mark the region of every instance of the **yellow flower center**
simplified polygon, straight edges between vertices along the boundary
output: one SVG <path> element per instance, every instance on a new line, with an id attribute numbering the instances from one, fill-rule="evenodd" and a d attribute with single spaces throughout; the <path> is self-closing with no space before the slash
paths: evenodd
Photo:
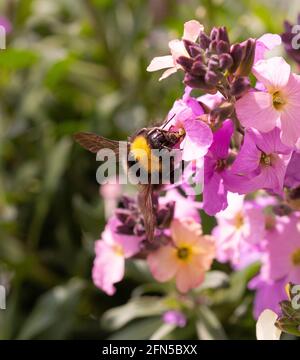
<path id="1" fill-rule="evenodd" d="M 260 164 L 266 166 L 271 166 L 272 164 L 272 156 L 270 155 L 268 155 L 264 153 L 262 153 L 261 156 L 260 160 Z"/>
<path id="2" fill-rule="evenodd" d="M 115 244 L 113 245 L 113 249 L 115 253 L 116 254 L 120 256 L 124 256 L 124 251 L 121 245 Z"/>
<path id="3" fill-rule="evenodd" d="M 241 228 L 244 224 L 244 219 L 243 215 L 241 211 L 239 211 L 236 215 L 234 219 L 234 224 L 237 229 Z"/>
<path id="4" fill-rule="evenodd" d="M 185 246 L 177 248 L 177 255 L 178 259 L 182 260 L 187 261 L 191 254 L 191 249 L 188 247 Z"/>
<path id="5" fill-rule="evenodd" d="M 293 265 L 298 266 L 300 266 L 300 248 L 298 249 L 292 253 L 292 257 L 291 255 Z"/>
<path id="6" fill-rule="evenodd" d="M 272 94 L 273 100 L 273 106 L 274 106 L 276 110 L 282 110 L 282 109 L 286 103 L 286 102 L 282 94 L 282 93 L 279 92 L 281 91 L 277 91 Z"/>

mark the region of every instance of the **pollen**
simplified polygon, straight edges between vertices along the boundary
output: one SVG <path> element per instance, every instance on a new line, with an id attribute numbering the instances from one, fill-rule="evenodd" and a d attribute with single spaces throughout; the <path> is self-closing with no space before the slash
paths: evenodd
<path id="1" fill-rule="evenodd" d="M 178 259 L 182 260 L 187 261 L 191 254 L 191 249 L 187 247 L 184 246 L 182 247 L 177 248 L 177 255 Z"/>
<path id="2" fill-rule="evenodd" d="M 271 155 L 268 155 L 264 153 L 262 153 L 261 156 L 260 160 L 260 164 L 266 166 L 271 166 L 272 164 L 272 159 Z"/>
<path id="3" fill-rule="evenodd" d="M 236 229 L 240 229 L 244 224 L 244 219 L 243 215 L 241 211 L 239 211 L 236 215 L 234 219 L 234 224 L 236 228 Z"/>
<path id="4" fill-rule="evenodd" d="M 285 99 L 279 91 L 275 91 L 277 92 L 274 92 L 272 96 L 273 96 L 273 106 L 274 106 L 276 110 L 282 110 L 282 109 L 286 103 Z"/>
<path id="5" fill-rule="evenodd" d="M 300 266 L 300 248 L 296 250 L 292 253 L 291 259 L 293 264 L 293 265 L 298 266 Z"/>

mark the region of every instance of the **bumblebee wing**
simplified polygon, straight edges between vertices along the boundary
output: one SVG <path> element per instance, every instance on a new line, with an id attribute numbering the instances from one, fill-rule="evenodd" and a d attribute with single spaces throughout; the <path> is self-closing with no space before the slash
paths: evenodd
<path id="1" fill-rule="evenodd" d="M 149 241 L 149 242 L 153 242 L 154 238 L 155 227 L 156 223 L 156 219 L 154 213 L 153 207 L 152 188 L 151 184 L 146 184 L 148 185 L 140 185 L 139 188 L 139 205 L 144 219 L 144 223 L 146 235 Z"/>
<path id="2" fill-rule="evenodd" d="M 108 139 L 99 135 L 92 133 L 84 132 L 80 132 L 73 135 L 74 139 L 74 140 L 87 150 L 93 153 L 97 153 L 99 150 L 104 149 L 110 149 L 114 151 L 117 155 L 119 152 L 119 146 L 120 142 L 118 141 Z"/>

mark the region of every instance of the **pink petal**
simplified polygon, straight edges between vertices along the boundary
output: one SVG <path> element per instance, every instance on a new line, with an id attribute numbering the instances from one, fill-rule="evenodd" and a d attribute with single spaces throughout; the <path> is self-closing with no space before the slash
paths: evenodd
<path id="1" fill-rule="evenodd" d="M 261 92 L 249 92 L 236 102 L 236 109 L 237 115 L 242 125 L 247 128 L 252 127 L 258 130 L 263 132 L 267 132 L 271 130 L 275 127 L 277 122 L 279 118 L 280 113 L 275 110 L 272 103 L 272 97 L 269 93 Z"/>
<path id="2" fill-rule="evenodd" d="M 213 138 L 212 132 L 208 125 L 199 120 L 193 119 L 189 119 L 184 122 L 184 128 L 186 133 L 185 140 L 182 157 L 183 160 L 188 161 L 203 157 L 207 152 L 212 142 Z"/>
<path id="3" fill-rule="evenodd" d="M 173 67 L 174 67 L 174 61 L 172 56 L 170 55 L 165 55 L 167 56 L 162 56 L 153 58 L 151 62 L 147 68 L 147 71 L 150 72 L 156 71 L 162 69 Z"/>
<path id="4" fill-rule="evenodd" d="M 192 263 L 190 264 L 185 264 L 180 267 L 176 275 L 176 286 L 177 288 L 180 292 L 185 293 L 194 288 L 200 285 L 204 280 L 205 274 L 205 270 L 197 264 L 196 265 Z"/>
<path id="5" fill-rule="evenodd" d="M 255 57 L 254 64 L 260 60 L 264 59 L 265 55 L 266 52 L 273 49 L 275 47 L 281 45 L 281 39 L 280 35 L 267 33 L 262 36 L 258 39 L 257 38 L 256 44 Z"/>
<path id="6" fill-rule="evenodd" d="M 287 85 L 291 72 L 291 68 L 289 64 L 281 57 L 274 57 L 269 59 L 260 61 L 255 64 L 253 68 L 253 73 L 259 81 L 263 83 L 268 89 L 272 89 L 273 91 L 279 90 Z"/>
<path id="7" fill-rule="evenodd" d="M 300 112 L 300 104 L 297 106 L 290 106 L 286 107 L 284 112 L 282 113 L 281 118 L 281 141 L 288 146 L 289 146 L 293 147 L 297 142 L 300 137 L 300 120 L 299 116 Z"/>
<path id="8" fill-rule="evenodd" d="M 96 251 L 96 255 L 92 271 L 92 276 L 94 284 L 99 288 L 109 295 L 113 295 L 116 290 L 114 284 L 122 280 L 124 276 L 124 270 L 125 264 L 124 257 L 119 253 L 115 251 L 113 247 L 103 241 L 97 241 L 95 245 Z"/>
<path id="9" fill-rule="evenodd" d="M 102 235 L 102 239 L 106 242 L 112 245 L 116 244 L 121 246 L 122 250 L 124 253 L 124 257 L 127 258 L 131 257 L 136 254 L 140 251 L 140 244 L 143 239 L 141 237 L 130 235 L 123 235 L 117 233 L 117 227 L 121 224 L 119 220 L 115 217 L 111 217 L 106 226 L 104 233 Z"/>
<path id="10" fill-rule="evenodd" d="M 176 260 L 176 248 L 170 245 L 160 247 L 157 251 L 152 252 L 148 255 L 147 260 L 150 270 L 153 276 L 157 281 L 162 282 L 168 281 L 174 277 L 178 267 L 178 263 Z"/>
<path id="11" fill-rule="evenodd" d="M 215 173 L 210 179 L 205 178 L 203 194 L 203 208 L 206 213 L 211 216 L 215 215 L 217 213 L 222 210 L 226 209 L 227 205 L 227 192 L 225 188 L 224 189 L 224 184 L 222 179 L 219 174 Z"/>
<path id="12" fill-rule="evenodd" d="M 199 36 L 200 32 L 203 31 L 204 31 L 204 26 L 197 21 L 196 20 L 192 20 L 187 22 L 184 24 L 184 30 L 183 39 L 189 40 L 193 42 L 195 42 Z"/>
<path id="13" fill-rule="evenodd" d="M 249 130 L 245 133 L 244 143 L 238 155 L 231 168 L 231 172 L 238 175 L 245 176 L 249 175 L 258 168 L 260 162 L 261 152 L 256 145 L 256 139 L 253 131 Z"/>
<path id="14" fill-rule="evenodd" d="M 171 53 L 172 54 L 174 63 L 176 64 L 176 60 L 181 56 L 185 56 L 189 57 L 187 50 L 185 48 L 184 44 L 181 40 L 175 39 L 177 40 L 172 40 L 169 42 L 169 46 Z M 180 66 L 178 65 L 177 65 L 178 67 Z"/>

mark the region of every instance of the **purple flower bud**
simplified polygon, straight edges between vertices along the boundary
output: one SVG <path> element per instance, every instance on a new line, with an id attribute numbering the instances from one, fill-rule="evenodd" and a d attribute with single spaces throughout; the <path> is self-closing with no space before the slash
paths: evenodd
<path id="1" fill-rule="evenodd" d="M 211 86 L 215 87 L 217 84 L 219 80 L 219 76 L 214 72 L 209 70 L 209 71 L 206 72 L 205 77 L 205 83 Z"/>
<path id="2" fill-rule="evenodd" d="M 229 43 L 226 42 L 222 40 L 220 40 L 217 44 L 217 45 L 216 49 L 218 54 L 229 53 L 230 50 Z"/>
<path id="3" fill-rule="evenodd" d="M 221 71 L 224 71 L 232 67 L 233 63 L 233 59 L 232 59 L 231 55 L 227 54 L 222 54 L 219 58 L 219 66 Z"/>
<path id="4" fill-rule="evenodd" d="M 179 326 L 177 327 L 185 327 L 187 323 L 187 321 L 186 317 L 181 311 L 175 310 L 168 310 L 170 311 L 166 311 L 163 315 L 163 322 L 167 324 Z"/>
<path id="5" fill-rule="evenodd" d="M 193 58 L 196 57 L 201 54 L 202 50 L 200 46 L 196 43 L 189 40 L 183 39 L 183 41 L 185 48 L 190 56 Z"/>
<path id="6" fill-rule="evenodd" d="M 233 73 L 236 71 L 239 66 L 243 56 L 243 49 L 241 45 L 239 44 L 235 44 L 231 47 L 230 54 L 233 60 L 233 64 L 231 68 L 230 67 L 230 72 Z"/>
<path id="7" fill-rule="evenodd" d="M 217 40 L 219 32 L 219 29 L 215 27 L 213 27 L 210 34 L 210 38 L 213 42 L 213 40 Z"/>
<path id="8" fill-rule="evenodd" d="M 209 46 L 209 51 L 213 53 L 214 53 L 216 52 L 217 44 L 218 43 L 217 40 L 213 40 L 213 42 L 212 40 Z"/>
<path id="9" fill-rule="evenodd" d="M 209 37 L 203 32 L 201 32 L 200 35 L 199 39 L 200 45 L 200 47 L 204 50 L 208 49 L 211 41 Z"/>
<path id="10" fill-rule="evenodd" d="M 256 42 L 254 39 L 248 39 L 246 43 L 243 47 L 243 56 L 240 64 L 236 72 L 238 74 L 236 75 L 244 76 L 248 76 L 251 72 L 254 61 L 255 54 Z"/>
<path id="11" fill-rule="evenodd" d="M 218 39 L 223 41 L 229 44 L 230 44 L 229 38 L 228 35 L 227 28 L 225 27 L 220 27 L 219 30 Z"/>
<path id="12" fill-rule="evenodd" d="M 208 63 L 208 69 L 212 71 L 214 71 L 218 69 L 219 67 L 219 61 L 220 60 L 211 58 Z"/>
<path id="13" fill-rule="evenodd" d="M 189 72 L 191 69 L 193 65 L 194 61 L 193 59 L 188 57 L 182 56 L 181 56 L 177 59 L 177 63 L 182 66 L 183 69 L 187 72 Z"/>
<path id="14" fill-rule="evenodd" d="M 193 65 L 190 74 L 196 76 L 204 76 L 207 70 L 206 64 L 205 66 L 201 61 L 195 61 Z"/>
<path id="15" fill-rule="evenodd" d="M 245 92 L 249 90 L 250 86 L 250 82 L 248 78 L 246 77 L 239 77 L 231 84 L 231 88 L 230 91 L 231 95 L 237 97 L 242 96 Z"/>

